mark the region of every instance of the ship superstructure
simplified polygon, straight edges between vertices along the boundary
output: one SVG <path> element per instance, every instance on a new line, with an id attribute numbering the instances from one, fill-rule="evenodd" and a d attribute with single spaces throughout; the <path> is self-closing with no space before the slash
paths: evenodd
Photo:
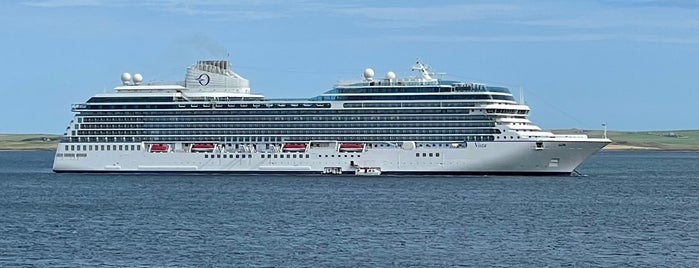
<path id="1" fill-rule="evenodd" d="M 417 77 L 397 78 L 395 73 L 389 71 L 384 78 L 375 78 L 373 69 L 364 70 L 364 80 L 340 82 L 331 90 L 310 99 L 268 99 L 263 95 L 251 93 L 248 80 L 232 71 L 228 61 L 201 61 L 187 68 L 185 82 L 168 84 L 144 84 L 142 75 L 122 73 L 122 84 L 112 93 L 97 94 L 83 103 L 73 105 L 72 109 L 75 114 L 56 153 L 54 172 L 197 172 L 353 174 L 368 167 L 380 170 L 380 174 L 569 174 L 589 156 L 608 144 L 611 140 L 589 138 L 585 135 L 555 135 L 536 126 L 528 118 L 529 106 L 516 102 L 508 88 L 435 78 L 427 66 L 418 61 L 412 69 L 420 73 Z"/>

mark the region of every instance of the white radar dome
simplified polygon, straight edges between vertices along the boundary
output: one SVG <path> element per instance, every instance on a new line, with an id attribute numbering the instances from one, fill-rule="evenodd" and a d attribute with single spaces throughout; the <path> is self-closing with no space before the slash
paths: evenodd
<path id="1" fill-rule="evenodd" d="M 386 79 L 389 80 L 395 80 L 396 78 L 396 74 L 394 72 L 390 71 L 386 74 Z"/>
<path id="2" fill-rule="evenodd" d="M 135 85 L 140 85 L 143 80 L 143 76 L 139 73 L 137 73 L 133 75 L 133 81 Z"/>
<path id="3" fill-rule="evenodd" d="M 121 79 L 121 80 L 124 85 L 128 85 L 130 80 L 132 79 L 132 77 L 130 73 L 125 73 L 127 72 L 123 73 L 122 72 Z"/>
<path id="4" fill-rule="evenodd" d="M 374 70 L 370 68 L 366 68 L 364 71 L 364 77 L 365 79 L 370 81 L 373 80 L 374 72 Z"/>

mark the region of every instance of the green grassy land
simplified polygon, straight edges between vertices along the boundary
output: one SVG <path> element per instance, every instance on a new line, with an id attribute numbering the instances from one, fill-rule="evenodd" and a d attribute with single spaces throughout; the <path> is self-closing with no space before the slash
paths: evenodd
<path id="1" fill-rule="evenodd" d="M 59 142 L 61 135 L 39 134 L 0 134 L 0 150 L 54 150 Z"/>
<path id="2" fill-rule="evenodd" d="M 613 141 L 612 145 L 643 147 L 651 149 L 670 150 L 699 150 L 699 130 L 678 130 L 674 131 L 608 131 L 607 136 Z M 586 134 L 590 137 L 603 137 L 603 132 L 600 130 L 556 130 L 555 133 L 579 133 Z"/>
<path id="3" fill-rule="evenodd" d="M 640 147 L 663 150 L 699 150 L 699 130 L 678 130 L 676 131 L 608 131 L 607 136 L 613 140 L 613 145 Z M 40 150 L 44 149 L 51 150 L 55 149 L 61 136 L 48 134 L 0 134 L 0 150 Z M 585 134 L 591 137 L 603 137 L 602 130 L 585 130 L 571 129 L 569 130 L 555 130 L 554 133 L 581 134 Z"/>

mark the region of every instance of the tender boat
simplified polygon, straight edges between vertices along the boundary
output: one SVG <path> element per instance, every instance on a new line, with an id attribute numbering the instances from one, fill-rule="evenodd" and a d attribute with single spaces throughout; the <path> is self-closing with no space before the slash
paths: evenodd
<path id="1" fill-rule="evenodd" d="M 302 152 L 306 151 L 306 144 L 302 143 L 286 143 L 282 148 L 282 150 L 286 152 Z"/>
<path id="2" fill-rule="evenodd" d="M 211 152 L 214 150 L 215 146 L 214 144 L 210 143 L 194 143 L 193 145 L 192 143 L 191 150 L 193 152 Z"/>
<path id="3" fill-rule="evenodd" d="M 364 151 L 365 145 L 362 143 L 341 143 L 339 149 L 339 151 L 344 152 L 360 152 Z"/>
<path id="4" fill-rule="evenodd" d="M 355 175 L 360 176 L 377 176 L 381 175 L 381 168 L 379 167 L 359 167 L 355 169 Z"/>
<path id="5" fill-rule="evenodd" d="M 149 147 L 149 151 L 152 152 L 165 152 L 169 151 L 169 145 L 167 144 L 151 144 Z"/>

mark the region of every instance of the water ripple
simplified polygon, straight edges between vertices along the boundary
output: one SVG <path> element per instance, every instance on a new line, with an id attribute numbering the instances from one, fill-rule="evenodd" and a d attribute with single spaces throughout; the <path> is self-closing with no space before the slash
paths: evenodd
<path id="1" fill-rule="evenodd" d="M 51 152 L 0 152 L 0 266 L 81 267 L 91 266 L 134 267 L 231 267 L 338 267 L 417 267 L 596 266 L 653 266 L 690 267 L 699 265 L 699 180 L 696 175 L 699 165 L 699 154 L 682 152 L 603 152 L 594 156 L 579 169 L 585 177 L 384 177 L 378 178 L 197 175 L 125 175 L 55 174 L 50 172 Z"/>

